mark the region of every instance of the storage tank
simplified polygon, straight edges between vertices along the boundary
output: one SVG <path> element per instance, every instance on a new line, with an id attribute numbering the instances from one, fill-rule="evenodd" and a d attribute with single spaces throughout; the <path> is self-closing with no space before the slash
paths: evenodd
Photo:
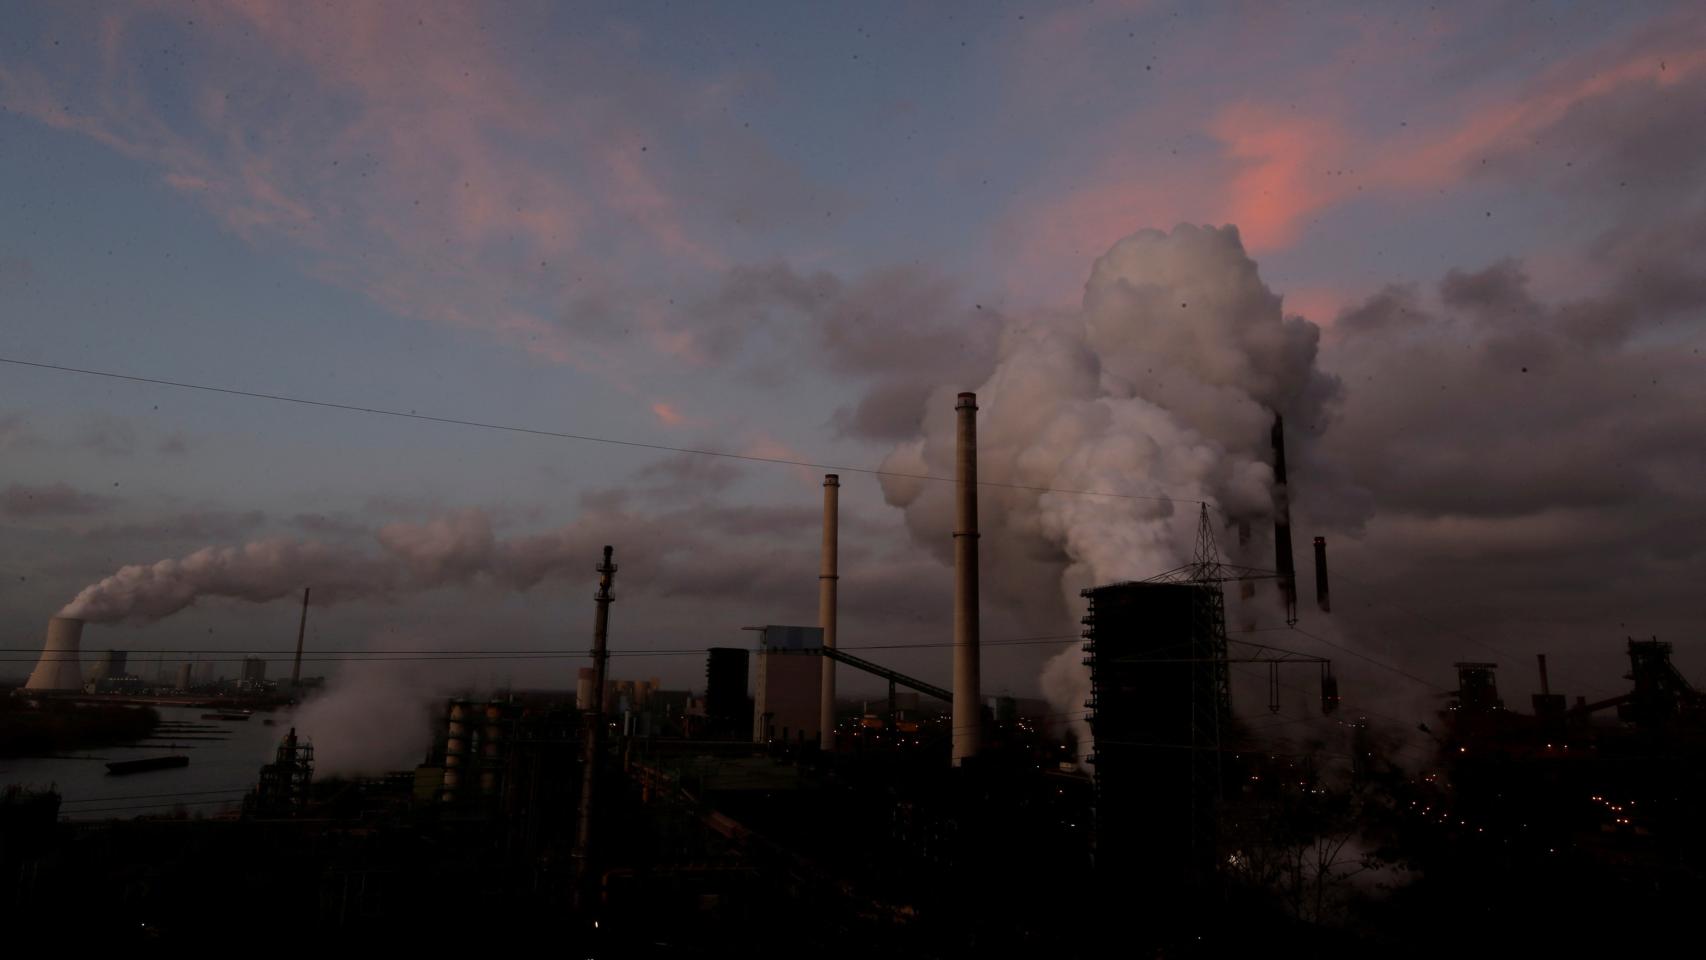
<path id="1" fill-rule="evenodd" d="M 585 667 L 579 669 L 577 683 L 577 708 L 583 711 L 589 711 L 593 709 L 595 674 L 593 668 Z"/>
<path id="2" fill-rule="evenodd" d="M 26 683 L 25 689 L 39 691 L 69 690 L 74 691 L 81 690 L 83 685 L 80 661 L 80 642 L 84 620 L 66 617 L 55 617 L 50 620 L 41 657 Z"/>
<path id="3" fill-rule="evenodd" d="M 450 703 L 448 720 L 443 783 L 443 799 L 448 803 L 461 799 L 458 795 L 468 765 L 474 721 L 472 704 L 465 700 L 454 700 Z"/>

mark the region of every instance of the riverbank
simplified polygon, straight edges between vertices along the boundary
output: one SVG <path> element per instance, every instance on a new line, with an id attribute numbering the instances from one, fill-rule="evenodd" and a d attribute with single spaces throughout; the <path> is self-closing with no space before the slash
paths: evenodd
<path id="1" fill-rule="evenodd" d="M 42 757 L 60 755 L 72 751 L 130 743 L 152 735 L 160 724 L 160 712 L 150 707 L 137 705 L 91 704 L 51 700 L 32 701 L 16 697 L 2 697 L 0 701 L 0 758 Z"/>

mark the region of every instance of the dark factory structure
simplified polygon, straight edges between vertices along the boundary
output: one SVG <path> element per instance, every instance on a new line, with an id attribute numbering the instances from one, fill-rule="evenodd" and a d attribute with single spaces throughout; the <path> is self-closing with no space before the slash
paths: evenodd
<path id="1" fill-rule="evenodd" d="M 1220 742 L 1230 718 L 1223 598 L 1218 583 L 1162 583 L 1128 582 L 1087 589 L 1086 651 L 1091 673 L 1091 722 L 1094 738 L 1096 861 L 1097 871 L 1113 885 L 1145 887 L 1176 886 L 1183 880 L 1202 883 L 1214 872 L 1217 810 L 1221 793 Z"/>
<path id="2" fill-rule="evenodd" d="M 716 647 L 708 649 L 705 694 L 706 732 L 709 737 L 720 739 L 747 739 L 751 726 L 751 705 L 748 695 L 749 651 L 743 648 Z"/>

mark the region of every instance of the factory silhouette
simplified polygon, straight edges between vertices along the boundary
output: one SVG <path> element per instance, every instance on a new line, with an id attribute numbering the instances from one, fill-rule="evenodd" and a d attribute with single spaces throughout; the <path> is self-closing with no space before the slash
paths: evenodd
<path id="1" fill-rule="evenodd" d="M 707 646 L 702 696 L 610 672 L 610 655 L 622 647 L 620 591 L 620 543 L 597 556 L 591 655 L 573 690 L 453 696 L 435 713 L 431 748 L 416 766 L 378 778 L 316 778 L 313 731 L 289 726 L 235 813 L 65 822 L 53 791 L 9 790 L 0 849 L 12 915 L 70 919 L 114 938 L 139 929 L 175 944 L 266 927 L 423 943 L 489 940 L 498 929 L 552 940 L 586 955 L 775 955 L 806 951 L 952 957 L 978 952 L 1092 956 L 1109 943 L 1164 955 L 1214 955 L 1261 948 L 1315 954 L 1427 954 L 1460 939 L 1490 947 L 1502 930 L 1551 947 L 1615 941 L 1621 931 L 1590 916 L 1673 917 L 1700 889 L 1698 804 L 1706 798 L 1706 705 L 1658 639 L 1627 639 L 1630 691 L 1591 702 L 1552 691 L 1543 654 L 1530 712 L 1506 708 L 1493 662 L 1458 662 L 1456 688 L 1434 722 L 1409 731 L 1349 705 L 1331 659 L 1229 636 L 1228 593 L 1300 621 L 1283 419 L 1272 419 L 1272 567 L 1249 565 L 1258 536 L 1201 502 L 1193 556 L 1179 567 L 1082 591 L 1082 657 L 1090 678 L 1087 740 L 1048 704 L 982 693 L 976 396 L 961 392 L 955 404 L 951 681 L 946 687 L 896 670 L 839 635 L 839 476 L 824 475 L 818 623 L 747 626 L 752 642 Z M 185 664 L 170 679 L 134 677 L 123 651 L 104 652 L 85 676 L 80 618 L 53 617 L 37 664 L 12 701 L 51 705 L 192 704 L 239 723 L 314 697 L 320 679 L 301 675 L 310 590 L 304 591 L 290 676 L 268 680 L 266 659 L 245 660 L 240 678 L 218 682 Z M 1273 712 L 1285 689 L 1307 690 L 1319 707 L 1315 733 L 1277 751 L 1263 735 L 1259 709 L 1234 712 L 1231 667 L 1239 663 L 1266 673 Z M 1311 538 L 1316 610 L 1332 614 L 1327 541 Z M 887 695 L 854 705 L 836 695 L 849 671 L 881 680 Z M 120 775 L 196 758 L 162 754 L 112 771 Z M 1546 926 L 1562 910 L 1584 920 Z"/>

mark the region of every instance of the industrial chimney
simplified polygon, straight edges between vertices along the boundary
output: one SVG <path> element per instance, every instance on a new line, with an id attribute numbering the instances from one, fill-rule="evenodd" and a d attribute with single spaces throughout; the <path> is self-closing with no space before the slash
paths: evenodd
<path id="1" fill-rule="evenodd" d="M 956 405 L 957 425 L 956 460 L 956 518 L 954 531 L 955 585 L 954 608 L 954 657 L 952 715 L 952 764 L 959 767 L 966 757 L 977 754 L 981 740 L 981 720 L 979 627 L 978 526 L 976 491 L 976 397 L 974 393 L 959 393 Z"/>
<path id="2" fill-rule="evenodd" d="M 299 686 L 300 682 L 300 674 L 307 613 L 311 588 L 305 587 L 303 597 L 295 655 L 290 683 L 292 688 Z"/>
<path id="3" fill-rule="evenodd" d="M 1276 411 L 1271 434 L 1274 480 L 1274 536 L 1276 555 L 1276 571 L 1284 604 L 1287 625 L 1294 625 L 1297 620 L 1297 605 L 1294 560 L 1291 536 L 1289 497 L 1285 451 L 1283 417 Z"/>
<path id="4" fill-rule="evenodd" d="M 836 648 L 838 564 L 838 474 L 826 474 L 824 480 L 822 556 L 819 579 L 820 590 L 819 625 L 822 631 L 822 646 L 827 649 Z M 835 746 L 835 662 L 830 656 L 821 656 L 820 728 L 820 749 L 831 752 Z"/>
<path id="5" fill-rule="evenodd" d="M 1316 536 L 1313 540 L 1317 599 L 1320 610 L 1325 613 L 1330 611 L 1330 605 L 1326 542 L 1324 537 Z"/>
<path id="6" fill-rule="evenodd" d="M 26 682 L 25 689 L 43 691 L 64 690 L 81 691 L 83 684 L 80 657 L 80 642 L 84 620 L 66 617 L 55 617 L 50 620 L 41 657 Z"/>

